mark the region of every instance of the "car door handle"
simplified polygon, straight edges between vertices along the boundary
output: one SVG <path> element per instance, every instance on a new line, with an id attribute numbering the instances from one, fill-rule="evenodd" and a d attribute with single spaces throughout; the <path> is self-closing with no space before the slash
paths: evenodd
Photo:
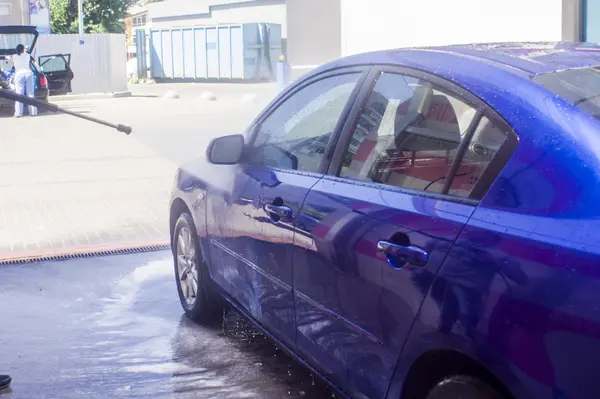
<path id="1" fill-rule="evenodd" d="M 424 250 L 418 247 L 409 245 L 410 246 L 405 246 L 386 241 L 379 241 L 377 244 L 377 249 L 383 252 L 387 255 L 388 262 L 392 268 L 399 269 L 403 267 L 407 263 L 416 266 L 424 266 L 428 260 L 428 253 Z"/>
<path id="2" fill-rule="evenodd" d="M 289 221 L 292 219 L 293 211 L 289 206 L 283 205 L 266 204 L 264 208 L 266 213 L 275 221 Z"/>

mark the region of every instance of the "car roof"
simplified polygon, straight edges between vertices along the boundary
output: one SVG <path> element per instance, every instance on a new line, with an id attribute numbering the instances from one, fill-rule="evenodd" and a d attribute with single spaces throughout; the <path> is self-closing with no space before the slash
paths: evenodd
<path id="1" fill-rule="evenodd" d="M 576 68 L 600 66 L 600 46 L 592 43 L 557 42 L 542 42 L 538 43 L 502 43 L 465 45 L 441 47 L 437 48 L 459 54 L 471 56 L 501 63 L 534 75 Z"/>
<path id="2" fill-rule="evenodd" d="M 512 70 L 517 73 L 531 75 L 536 75 L 570 69 L 600 66 L 600 45 L 589 43 L 567 42 L 520 42 L 518 43 L 499 43 L 458 45 L 388 50 L 365 53 L 343 58 L 328 65 L 337 67 L 361 64 L 368 64 L 377 63 L 402 65 L 412 67 L 416 66 L 434 73 L 436 68 L 442 67 L 459 57 L 463 67 L 470 67 L 475 74 L 478 66 L 485 64 L 499 68 Z"/>

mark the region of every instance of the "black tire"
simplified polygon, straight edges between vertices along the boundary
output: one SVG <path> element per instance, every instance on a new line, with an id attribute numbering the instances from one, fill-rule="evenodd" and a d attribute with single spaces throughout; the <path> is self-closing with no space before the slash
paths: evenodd
<path id="1" fill-rule="evenodd" d="M 437 384 L 431 389 L 425 399 L 505 399 L 502 395 L 489 385 L 478 379 L 470 376 L 459 375 L 446 378 Z"/>
<path id="2" fill-rule="evenodd" d="M 215 290 L 214 283 L 210 277 L 206 262 L 203 257 L 198 242 L 198 238 L 191 215 L 182 213 L 176 223 L 171 245 L 173 256 L 176 285 L 181 304 L 188 318 L 199 324 L 211 324 L 219 320 L 222 316 L 223 300 Z M 195 260 L 190 256 L 179 258 L 184 252 L 179 242 L 180 238 L 185 241 L 185 229 L 190 235 L 190 242 L 195 254 Z M 193 292 L 193 286 L 188 286 L 196 281 L 195 296 Z M 187 259 L 185 263 L 181 263 L 183 259 Z"/>

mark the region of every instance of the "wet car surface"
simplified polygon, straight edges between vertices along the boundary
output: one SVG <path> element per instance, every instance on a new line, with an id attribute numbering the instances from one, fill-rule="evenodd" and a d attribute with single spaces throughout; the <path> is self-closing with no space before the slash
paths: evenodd
<path id="1" fill-rule="evenodd" d="M 172 257 L 167 251 L 39 263 L 0 266 L 0 372 L 13 375 L 12 392 L 2 395 L 2 399 L 35 398 L 125 397 L 130 398 L 332 398 L 332 392 L 306 369 L 283 353 L 239 315 L 230 310 L 224 312 L 222 323 L 211 327 L 199 327 L 183 316 L 173 283 Z"/>

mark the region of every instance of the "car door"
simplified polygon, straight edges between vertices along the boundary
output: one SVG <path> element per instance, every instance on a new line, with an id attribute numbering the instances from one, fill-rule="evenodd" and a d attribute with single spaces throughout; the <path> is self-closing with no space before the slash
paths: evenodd
<path id="1" fill-rule="evenodd" d="M 71 82 L 74 76 L 70 66 L 71 54 L 52 54 L 50 55 L 43 55 L 38 57 L 38 64 L 44 73 L 48 81 L 49 95 L 62 95 L 71 92 Z"/>
<path id="2" fill-rule="evenodd" d="M 485 173 L 488 164 L 505 139 L 504 135 L 489 137 L 485 149 L 472 140 L 481 136 L 490 120 L 484 114 L 485 107 L 472 96 L 449 83 L 419 72 L 391 69 L 372 70 L 374 84 L 365 84 L 346 122 L 327 175 L 312 187 L 298 216 L 293 257 L 297 328 L 297 346 L 307 359 L 315 363 L 335 382 L 344 386 L 353 397 L 376 398 L 384 397 L 395 366 L 413 322 L 442 262 L 475 208 L 477 200 L 471 196 L 472 188 L 491 182 Z"/>
<path id="3" fill-rule="evenodd" d="M 213 190 L 209 194 L 208 206 L 210 250 L 213 277 L 241 307 L 283 341 L 293 345 L 295 338 L 294 302 L 292 293 L 293 279 L 293 265 L 291 255 L 294 232 L 294 221 L 309 190 L 323 175 L 325 148 L 338 127 L 338 123 L 361 80 L 366 76 L 363 68 L 324 74 L 294 88 L 266 112 L 251 129 L 251 136 L 242 161 L 235 170 L 233 190 L 226 194 Z"/>

